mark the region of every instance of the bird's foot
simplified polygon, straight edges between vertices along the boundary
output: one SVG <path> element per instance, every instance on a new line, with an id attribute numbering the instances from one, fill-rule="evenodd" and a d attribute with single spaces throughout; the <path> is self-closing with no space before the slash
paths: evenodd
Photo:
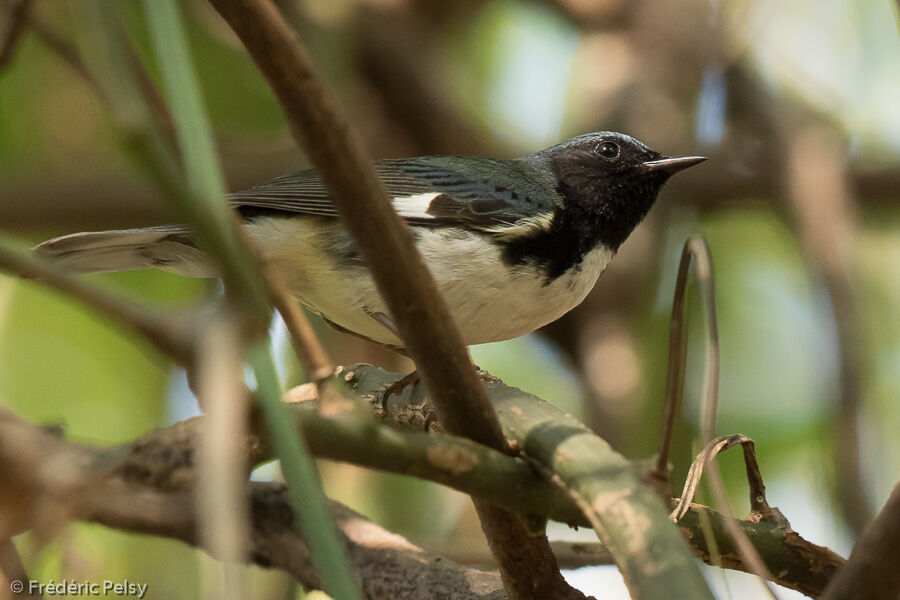
<path id="1" fill-rule="evenodd" d="M 402 394 L 405 389 L 409 386 L 419 384 L 420 378 L 417 371 L 413 371 L 407 375 L 395 381 L 389 385 L 381 392 L 379 404 L 383 413 L 387 415 L 388 403 L 390 397 L 394 395 L 398 396 Z"/>

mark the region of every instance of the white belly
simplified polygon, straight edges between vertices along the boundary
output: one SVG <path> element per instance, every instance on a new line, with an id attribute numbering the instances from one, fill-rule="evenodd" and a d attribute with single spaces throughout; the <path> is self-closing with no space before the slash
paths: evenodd
<path id="1" fill-rule="evenodd" d="M 582 302 L 613 255 L 608 249 L 601 247 L 589 253 L 581 264 L 547 284 L 539 271 L 529 266 L 509 267 L 503 262 L 497 249 L 478 234 L 456 235 L 443 229 L 420 228 L 417 246 L 449 305 L 466 345 L 504 340 L 523 335 L 557 319 Z M 360 264 L 334 259 L 335 247 L 344 248 L 346 237 L 339 225 L 302 219 L 263 219 L 248 227 L 267 256 L 283 274 L 290 288 L 301 302 L 340 326 L 378 342 L 391 345 L 403 345 L 392 331 L 372 317 L 371 313 L 389 313 L 367 270 Z"/>

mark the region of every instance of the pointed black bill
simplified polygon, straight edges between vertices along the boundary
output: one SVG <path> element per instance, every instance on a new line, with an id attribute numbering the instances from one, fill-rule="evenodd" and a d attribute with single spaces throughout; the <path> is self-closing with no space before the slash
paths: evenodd
<path id="1" fill-rule="evenodd" d="M 687 168 L 703 162 L 708 158 L 697 156 L 665 158 L 642 163 L 643 170 L 646 172 L 659 171 L 663 171 L 671 175 Z"/>

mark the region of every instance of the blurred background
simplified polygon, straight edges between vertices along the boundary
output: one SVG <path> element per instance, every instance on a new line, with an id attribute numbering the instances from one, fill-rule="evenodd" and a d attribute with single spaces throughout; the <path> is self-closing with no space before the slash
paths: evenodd
<path id="1" fill-rule="evenodd" d="M 673 0 L 486 0 L 284 0 L 277 2 L 299 31 L 375 158 L 428 154 L 520 155 L 590 130 L 623 130 L 668 155 L 703 154 L 711 160 L 671 181 L 645 223 L 631 236 L 583 306 L 534 336 L 472 348 L 475 362 L 490 372 L 579 416 L 628 458 L 643 458 L 654 452 L 659 432 L 669 317 L 679 253 L 686 234 L 701 233 L 710 244 L 715 265 L 722 359 L 718 434 L 742 433 L 755 439 L 771 505 L 778 506 L 801 536 L 847 555 L 856 536 L 900 477 L 900 115 L 900 44 L 894 3 L 889 0 Z M 25 247 L 50 236 L 84 230 L 157 224 L 171 221 L 151 182 L 124 157 L 114 125 L 97 92 L 117 94 L 106 56 L 91 34 L 98 18 L 117 17 L 152 86 L 157 79 L 141 7 L 137 1 L 34 1 L 32 25 L 0 73 L 0 226 L 4 239 Z M 73 439 L 104 444 L 128 441 L 148 430 L 199 413 L 183 375 L 147 344 L 53 291 L 0 275 L 0 401 L 34 423 L 62 424 Z M 275 99 L 233 35 L 206 2 L 183 1 L 193 50 L 229 185 L 235 190 L 308 165 L 286 129 Z M 25 535 L 19 543 L 30 576 L 43 580 L 79 577 L 147 582 L 151 597 L 195 597 L 209 558 L 178 543 L 77 524 L 46 546 Z M 418 544 L 476 564 L 487 554 L 469 499 L 431 484 L 328 463 L 321 465 L 328 493 Z M 202 297 L 209 284 L 155 271 L 91 276 L 97 284 L 157 306 L 181 304 Z M 704 334 L 698 309 L 693 307 L 684 413 L 676 437 L 674 484 L 679 487 L 695 447 Z M 314 322 L 337 363 L 370 362 L 395 370 L 411 370 L 407 360 Z M 613 566 L 565 572 L 575 586 L 604 598 L 628 597 Z M 753 577 L 707 569 L 722 598 L 764 597 Z M 720 458 L 736 515 L 748 512 L 740 454 Z M 277 573 L 252 569 L 254 599 L 300 595 Z M 303 382 L 278 323 L 273 326 L 285 381 Z M 591 539 L 560 525 L 552 525 L 551 539 Z M 276 466 L 259 468 L 257 478 L 278 477 Z"/>

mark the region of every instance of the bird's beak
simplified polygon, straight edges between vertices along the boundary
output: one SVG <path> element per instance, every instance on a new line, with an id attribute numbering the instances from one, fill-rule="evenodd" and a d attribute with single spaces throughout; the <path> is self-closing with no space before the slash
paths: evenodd
<path id="1" fill-rule="evenodd" d="M 663 171 L 668 174 L 672 175 L 687 168 L 703 162 L 708 158 L 697 156 L 665 158 L 645 162 L 641 165 L 643 172 Z"/>

